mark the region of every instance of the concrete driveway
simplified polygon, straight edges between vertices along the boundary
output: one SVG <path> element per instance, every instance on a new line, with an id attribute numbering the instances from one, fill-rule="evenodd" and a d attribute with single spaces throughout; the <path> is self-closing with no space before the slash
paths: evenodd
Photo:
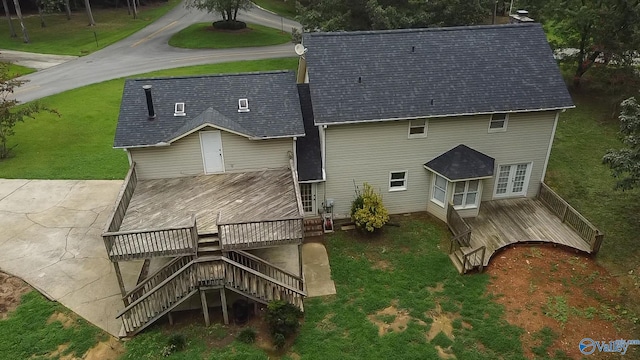
<path id="1" fill-rule="evenodd" d="M 118 336 L 122 323 L 114 317 L 123 306 L 120 293 L 113 267 L 107 257 L 101 236 L 102 231 L 123 181 L 13 180 L 0 179 L 0 269 L 23 279 L 51 299 L 59 302 L 92 323 L 113 335 Z M 133 286 L 137 279 L 142 262 L 123 262 L 121 267 L 127 286 Z"/>

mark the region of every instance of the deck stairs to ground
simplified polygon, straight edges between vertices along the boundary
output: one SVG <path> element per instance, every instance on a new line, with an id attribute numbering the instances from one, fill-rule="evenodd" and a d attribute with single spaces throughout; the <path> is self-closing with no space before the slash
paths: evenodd
<path id="1" fill-rule="evenodd" d="M 311 218 L 305 218 L 303 222 L 304 226 L 304 237 L 307 238 L 312 237 L 323 236 L 324 234 L 323 221 L 321 217 L 313 217 Z"/>
<path id="2" fill-rule="evenodd" d="M 483 259 L 478 257 L 472 256 L 467 256 L 466 262 L 464 256 L 476 250 L 470 247 L 460 247 L 460 248 L 449 254 L 450 259 L 460 274 L 464 274 L 471 270 L 476 269 L 481 270 L 483 266 Z"/>
<path id="3" fill-rule="evenodd" d="M 255 301 L 266 304 L 273 300 L 286 300 L 303 310 L 304 291 L 302 278 L 277 267 L 251 254 L 239 250 L 222 253 L 217 233 L 199 237 L 197 256 L 190 255 L 177 257 L 156 271 L 141 282 L 123 298 L 126 306 L 116 317 L 122 319 L 126 335 L 131 336 L 141 331 L 171 311 L 201 290 L 218 288 L 230 290 Z"/>

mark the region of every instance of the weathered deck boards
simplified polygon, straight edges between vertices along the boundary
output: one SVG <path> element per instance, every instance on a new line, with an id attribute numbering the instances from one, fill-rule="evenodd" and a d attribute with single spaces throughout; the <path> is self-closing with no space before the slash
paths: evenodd
<path id="1" fill-rule="evenodd" d="M 282 169 L 237 173 L 230 173 L 166 179 L 146 180 L 139 180 L 119 231 L 154 229 L 189 225 L 192 213 L 196 214 L 198 234 L 217 233 L 217 216 L 221 210 L 227 222 L 251 221 L 258 219 L 275 219 L 299 216 L 293 178 L 290 169 Z"/>
<path id="2" fill-rule="evenodd" d="M 559 244 L 589 253 L 591 252 L 589 244 L 585 241 L 574 231 L 546 208 L 538 199 L 520 198 L 482 202 L 478 217 L 464 219 L 472 227 L 471 242 L 471 248 L 486 246 L 486 252 L 484 260 L 484 266 L 488 265 L 489 261 L 495 252 L 508 245 L 520 242 L 534 242 L 539 241 Z"/>

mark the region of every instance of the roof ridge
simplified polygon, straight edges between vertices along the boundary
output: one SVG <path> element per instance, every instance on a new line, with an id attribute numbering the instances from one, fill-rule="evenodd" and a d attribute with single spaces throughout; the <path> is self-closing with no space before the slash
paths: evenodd
<path id="1" fill-rule="evenodd" d="M 126 81 L 138 81 L 161 80 L 191 79 L 198 78 L 226 77 L 237 76 L 244 76 L 265 75 L 272 74 L 291 73 L 295 72 L 292 70 L 271 70 L 267 71 L 263 71 L 231 73 L 205 74 L 194 75 L 172 76 L 165 76 L 142 78 L 130 78 Z"/>
<path id="2" fill-rule="evenodd" d="M 445 27 L 419 28 L 394 29 L 380 30 L 369 30 L 347 31 L 323 32 L 307 32 L 303 35 L 318 37 L 319 36 L 350 36 L 374 34 L 401 33 L 411 33 L 449 31 L 477 30 L 497 28 L 518 27 L 525 27 L 540 26 L 540 24 L 536 22 L 532 23 L 522 23 L 506 24 L 484 25 L 457 26 Z"/>

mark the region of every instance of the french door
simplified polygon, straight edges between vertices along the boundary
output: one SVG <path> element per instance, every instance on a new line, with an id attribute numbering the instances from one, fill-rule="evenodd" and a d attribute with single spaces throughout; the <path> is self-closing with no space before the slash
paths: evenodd
<path id="1" fill-rule="evenodd" d="M 499 165 L 494 194 L 495 197 L 507 197 L 524 196 L 526 195 L 529 179 L 531 172 L 531 163 L 524 163 L 520 164 Z"/>
<path id="2" fill-rule="evenodd" d="M 300 183 L 300 189 L 301 197 L 303 208 L 305 215 L 316 215 L 316 196 L 315 191 L 316 193 L 316 188 L 315 184 L 311 183 Z"/>

